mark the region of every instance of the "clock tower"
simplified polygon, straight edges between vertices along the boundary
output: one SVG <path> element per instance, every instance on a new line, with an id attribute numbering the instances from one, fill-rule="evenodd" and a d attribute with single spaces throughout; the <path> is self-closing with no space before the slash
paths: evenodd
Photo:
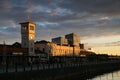
<path id="1" fill-rule="evenodd" d="M 21 40 L 22 48 L 28 48 L 28 54 L 29 56 L 33 56 L 35 52 L 34 51 L 34 46 L 35 32 L 35 28 L 36 24 L 32 22 L 24 22 L 20 23 L 21 25 Z"/>

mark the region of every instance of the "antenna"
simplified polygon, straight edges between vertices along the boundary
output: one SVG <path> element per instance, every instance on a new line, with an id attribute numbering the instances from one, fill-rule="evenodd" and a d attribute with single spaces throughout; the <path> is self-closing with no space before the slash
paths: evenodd
<path id="1" fill-rule="evenodd" d="M 27 18 L 28 22 L 30 22 L 30 15 L 28 15 Z"/>

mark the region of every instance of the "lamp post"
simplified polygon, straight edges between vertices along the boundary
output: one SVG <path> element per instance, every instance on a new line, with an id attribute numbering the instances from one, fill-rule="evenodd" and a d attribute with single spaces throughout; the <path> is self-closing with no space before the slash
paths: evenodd
<path id="1" fill-rule="evenodd" d="M 3 45 L 4 43 L 3 48 L 3 65 L 6 65 L 6 60 L 7 62 L 6 57 L 6 45 L 4 40 Z"/>
<path id="2" fill-rule="evenodd" d="M 6 54 L 6 45 L 4 40 L 3 52 L 3 65 L 5 65 L 5 69 L 7 73 L 8 71 L 8 62 Z"/>
<path id="3" fill-rule="evenodd" d="M 73 64 L 75 60 L 75 56 L 74 45 L 72 45 L 73 47 Z"/>

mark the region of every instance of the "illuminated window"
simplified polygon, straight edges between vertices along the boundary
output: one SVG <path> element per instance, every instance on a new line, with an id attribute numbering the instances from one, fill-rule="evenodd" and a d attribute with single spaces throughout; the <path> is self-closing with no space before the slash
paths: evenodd
<path id="1" fill-rule="evenodd" d="M 33 39 L 32 35 L 30 38 L 31 39 Z"/>

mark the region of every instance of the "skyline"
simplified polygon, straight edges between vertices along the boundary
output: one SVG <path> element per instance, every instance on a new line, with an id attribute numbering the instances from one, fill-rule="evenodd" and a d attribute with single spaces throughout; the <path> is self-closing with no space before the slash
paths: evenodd
<path id="1" fill-rule="evenodd" d="M 22 1 L 16 0 L 0 0 L 0 26 L 0 42 L 2 45 L 5 40 L 7 44 L 11 44 L 17 41 L 17 42 L 21 42 L 21 36 L 20 27 L 19 23 L 28 21 L 26 16 L 30 16 L 30 21 L 35 22 L 36 24 L 36 41 L 41 40 L 49 40 L 50 42 L 51 38 L 53 38 L 59 36 L 63 36 L 64 34 L 73 33 L 71 32 L 76 33 L 80 36 L 81 42 L 82 43 L 89 44 L 89 46 L 93 47 L 97 47 L 101 45 L 104 47 L 105 46 L 119 46 L 120 40 L 120 14 L 119 16 L 120 10 L 119 11 L 120 4 L 120 0 L 78 0 L 80 1 L 76 0 L 20 0 Z"/>

